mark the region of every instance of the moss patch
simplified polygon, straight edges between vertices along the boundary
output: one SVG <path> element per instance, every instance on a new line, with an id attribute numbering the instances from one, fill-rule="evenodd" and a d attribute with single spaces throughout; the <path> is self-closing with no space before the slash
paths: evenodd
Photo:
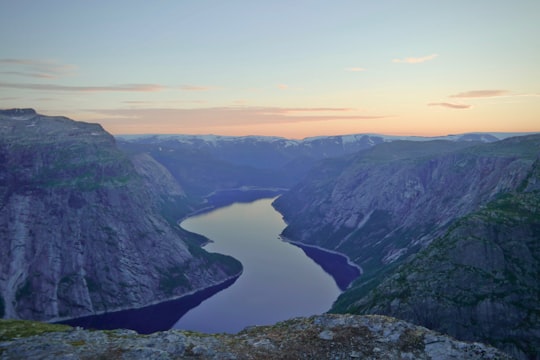
<path id="1" fill-rule="evenodd" d="M 72 327 L 65 325 L 44 323 L 32 321 L 7 319 L 0 319 L 0 341 L 7 341 L 16 338 L 20 338 L 43 334 L 44 333 L 53 332 L 70 331 Z"/>

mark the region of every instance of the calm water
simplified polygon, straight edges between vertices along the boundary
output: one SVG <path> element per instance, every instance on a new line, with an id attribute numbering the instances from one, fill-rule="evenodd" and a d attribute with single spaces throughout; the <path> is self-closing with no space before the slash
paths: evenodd
<path id="1" fill-rule="evenodd" d="M 204 247 L 208 251 L 230 255 L 241 261 L 245 271 L 233 285 L 206 300 L 183 316 L 173 328 L 210 332 L 236 332 L 248 326 L 270 324 L 293 317 L 317 314 L 327 311 L 341 292 L 334 279 L 310 258 L 306 254 L 301 248 L 282 241 L 278 236 L 286 226 L 281 216 L 271 205 L 273 199 L 261 199 L 248 204 L 238 203 L 187 219 L 180 224 L 184 229 L 204 235 L 215 242 Z"/>
<path id="2" fill-rule="evenodd" d="M 242 262 L 245 270 L 240 277 L 175 300 L 168 301 L 138 309 L 125 310 L 73 319 L 61 322 L 74 326 L 99 329 L 129 328 L 141 333 L 149 333 L 176 328 L 209 332 L 236 332 L 247 326 L 270 324 L 293 317 L 317 314 L 327 311 L 342 290 L 359 275 L 358 269 L 349 265 L 343 256 L 307 246 L 298 247 L 280 240 L 279 235 L 285 226 L 281 216 L 271 205 L 272 199 L 263 199 L 248 203 L 237 203 L 186 219 L 181 226 L 188 230 L 202 234 L 214 241 L 206 246 L 205 250 L 231 255 Z"/>

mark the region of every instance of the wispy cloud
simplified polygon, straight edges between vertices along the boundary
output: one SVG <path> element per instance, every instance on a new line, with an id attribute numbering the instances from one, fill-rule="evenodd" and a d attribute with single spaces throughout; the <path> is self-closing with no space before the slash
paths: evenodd
<path id="1" fill-rule="evenodd" d="M 203 100 L 169 100 L 165 101 L 161 100 L 157 101 L 153 100 L 125 100 L 121 103 L 126 104 L 133 106 L 143 106 L 146 108 L 160 108 L 172 106 L 177 106 L 189 104 L 191 105 L 196 104 L 203 104 L 207 102 Z"/>
<path id="2" fill-rule="evenodd" d="M 277 87 L 282 90 L 285 90 L 289 88 L 289 86 L 285 84 L 278 84 Z"/>
<path id="3" fill-rule="evenodd" d="M 349 67 L 344 69 L 346 70 L 344 71 L 353 72 L 361 72 L 366 71 L 366 69 L 361 67 Z"/>
<path id="4" fill-rule="evenodd" d="M 47 60 L 19 59 L 13 58 L 4 58 L 0 60 L 0 65 L 9 68 L 0 72 L 1 74 L 44 79 L 53 79 L 71 75 L 78 69 L 75 65 L 59 63 L 55 61 Z"/>
<path id="5" fill-rule="evenodd" d="M 167 87 L 157 84 L 125 84 L 106 86 L 78 86 L 62 85 L 48 84 L 26 83 L 12 83 L 0 82 L 0 88 L 24 89 L 29 90 L 52 91 L 79 92 L 154 92 L 166 90 Z"/>
<path id="6" fill-rule="evenodd" d="M 193 85 L 184 85 L 180 87 L 181 90 L 188 91 L 206 91 L 211 90 L 214 88 L 209 86 Z"/>
<path id="7" fill-rule="evenodd" d="M 271 107 L 251 107 L 251 109 L 258 111 L 265 114 L 281 114 L 292 115 L 300 113 L 336 113 L 349 112 L 355 109 L 347 108 L 321 107 L 297 108 Z"/>
<path id="8" fill-rule="evenodd" d="M 420 57 L 411 57 L 400 59 L 393 59 L 392 61 L 395 63 L 403 63 L 414 64 L 426 62 L 434 59 L 439 56 L 437 55 L 439 54 L 431 54 L 431 55 Z"/>
<path id="9" fill-rule="evenodd" d="M 45 79 L 53 79 L 56 77 L 52 75 L 45 73 L 30 72 L 16 71 L 0 71 L 0 74 L 7 75 L 14 75 L 19 76 L 36 78 Z"/>
<path id="10" fill-rule="evenodd" d="M 459 94 L 450 95 L 451 98 L 480 98 L 493 97 L 504 96 L 509 94 L 509 90 L 472 90 L 474 91 L 469 91 L 458 93 Z"/>
<path id="11" fill-rule="evenodd" d="M 295 108 L 273 107 L 249 107 L 240 106 L 236 107 L 218 107 L 187 109 L 151 108 L 95 110 L 93 118 L 104 124 L 109 123 L 108 118 L 125 119 L 124 123 L 117 123 L 114 125 L 125 129 L 129 127 L 138 128 L 144 127 L 153 128 L 158 127 L 167 132 L 175 131 L 181 133 L 190 128 L 233 126 L 248 126 L 264 124 L 278 124 L 340 120 L 368 120 L 385 118 L 388 116 L 362 114 L 347 108 Z M 155 132 L 155 129 L 146 131 Z"/>
<path id="12" fill-rule="evenodd" d="M 468 109 L 472 107 L 471 105 L 465 104 L 459 104 L 444 102 L 438 102 L 434 103 L 429 103 L 428 106 L 437 106 L 449 108 L 454 109 Z"/>
<path id="13" fill-rule="evenodd" d="M 148 101 L 130 100 L 125 100 L 127 101 L 123 101 L 123 103 L 133 105 L 148 105 L 152 103 L 153 102 Z"/>

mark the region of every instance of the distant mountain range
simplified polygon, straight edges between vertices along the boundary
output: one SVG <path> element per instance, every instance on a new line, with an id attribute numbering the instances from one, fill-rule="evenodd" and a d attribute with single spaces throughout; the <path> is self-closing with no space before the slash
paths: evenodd
<path id="1" fill-rule="evenodd" d="M 352 144 L 370 140 L 374 143 L 386 142 L 399 140 L 420 141 L 445 140 L 454 141 L 470 141 L 491 142 L 501 140 L 510 137 L 528 135 L 532 133 L 518 132 L 472 132 L 474 133 L 453 134 L 442 136 L 407 136 L 376 134 L 367 133 L 340 135 L 308 137 L 300 140 L 274 136 L 233 136 L 211 135 L 164 134 L 150 134 L 116 135 L 115 137 L 122 140 L 133 142 L 161 142 L 171 140 L 196 145 L 194 144 L 208 143 L 217 146 L 223 143 L 254 142 L 279 143 L 283 146 L 300 146 L 317 143 L 321 144 L 325 143 L 327 144 L 331 143 Z"/>
<path id="2" fill-rule="evenodd" d="M 509 133 L 466 133 L 468 134 L 451 135 L 436 137 L 404 136 L 391 136 L 375 134 L 359 134 L 335 136 L 322 136 L 296 140 L 277 137 L 253 136 L 182 135 L 117 135 L 116 138 L 121 142 L 142 145 L 159 145 L 174 149 L 186 148 L 206 152 L 217 159 L 229 162 L 238 165 L 245 165 L 257 168 L 268 168 L 272 169 L 283 166 L 298 159 L 304 159 L 317 160 L 330 157 L 336 157 L 360 151 L 381 143 L 401 140 L 420 141 L 448 140 L 458 142 L 464 141 L 475 142 L 491 142 L 518 135 Z"/>
<path id="3" fill-rule="evenodd" d="M 131 154 L 140 153 L 148 154 L 166 167 L 183 186 L 188 196 L 200 198 L 216 190 L 244 187 L 269 187 L 290 188 L 306 175 L 315 164 L 323 159 L 336 158 L 368 149 L 376 145 L 406 139 L 424 142 L 444 139 L 454 142 L 492 142 L 508 136 L 509 134 L 473 133 L 432 138 L 424 137 L 404 137 L 364 134 L 308 138 L 303 140 L 294 140 L 277 137 L 247 136 L 238 137 L 207 135 L 126 135 L 116 136 L 119 148 Z"/>

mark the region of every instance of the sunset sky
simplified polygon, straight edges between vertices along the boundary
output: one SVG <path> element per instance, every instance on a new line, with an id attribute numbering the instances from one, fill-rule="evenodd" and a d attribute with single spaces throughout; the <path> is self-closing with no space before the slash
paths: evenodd
<path id="1" fill-rule="evenodd" d="M 399 135 L 440 135 L 478 131 L 487 132 L 540 132 L 540 0 L 277 0 L 267 1 L 245 0 L 154 0 L 77 1 L 71 0 L 0 0 L 0 108 L 31 107 L 44 114 L 67 116 L 74 119 L 100 123 L 113 134 L 158 133 L 241 135 L 273 135 L 294 138 L 321 135 L 372 133 Z"/>

